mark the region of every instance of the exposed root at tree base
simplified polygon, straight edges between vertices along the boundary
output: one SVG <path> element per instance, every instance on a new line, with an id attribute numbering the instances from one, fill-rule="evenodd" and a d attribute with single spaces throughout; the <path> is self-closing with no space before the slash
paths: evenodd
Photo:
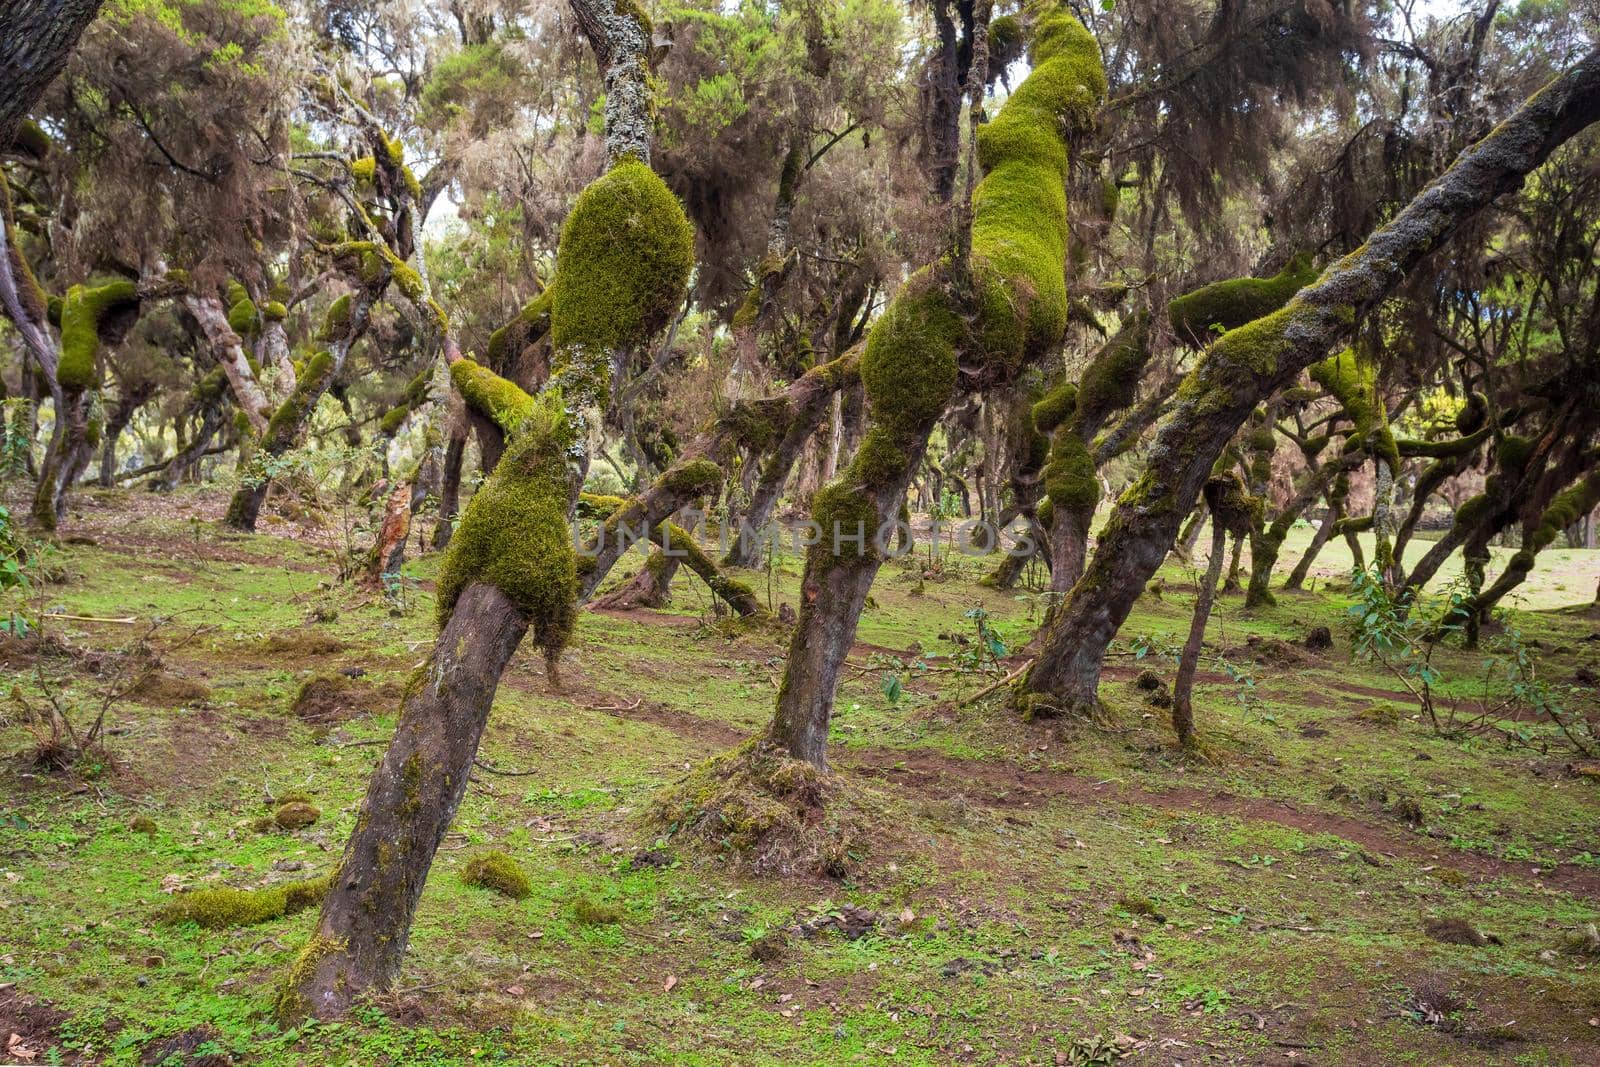
<path id="1" fill-rule="evenodd" d="M 704 762 L 653 800 L 646 815 L 652 829 L 731 857 L 760 874 L 816 873 L 836 878 L 845 876 L 858 862 L 868 842 L 869 812 L 882 806 L 871 791 L 806 762 L 790 758 L 770 742 L 760 737 Z"/>

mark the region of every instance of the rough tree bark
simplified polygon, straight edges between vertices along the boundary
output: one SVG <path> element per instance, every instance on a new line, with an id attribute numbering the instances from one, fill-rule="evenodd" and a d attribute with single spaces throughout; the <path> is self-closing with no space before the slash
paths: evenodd
<path id="1" fill-rule="evenodd" d="M 1044 649 L 1019 687 L 1018 702 L 1027 712 L 1052 714 L 1095 707 L 1103 653 L 1161 562 L 1218 455 L 1257 404 L 1350 337 L 1356 325 L 1426 255 L 1501 194 L 1516 188 L 1555 148 L 1600 117 L 1600 52 L 1593 52 L 1549 84 L 1453 164 L 1364 245 L 1323 273 L 1280 311 L 1223 335 L 1207 352 L 1179 390 L 1177 408 L 1156 439 L 1144 472 L 1134 490 L 1124 495 L 1104 529 L 1097 555 L 1053 622 Z"/>
<path id="2" fill-rule="evenodd" d="M 0 10 L 0 87 L 0 149 L 8 148 L 12 143 L 18 128 L 38 99 L 61 70 L 84 29 L 95 19 L 103 0 L 9 0 Z"/>
<path id="3" fill-rule="evenodd" d="M 528 630 L 528 621 L 519 606 L 494 585 L 473 583 L 464 590 L 402 706 L 394 735 L 371 779 L 355 831 L 348 841 L 313 935 L 289 975 L 276 1005 L 280 1018 L 330 1018 L 342 1014 L 364 991 L 386 988 L 397 974 L 407 946 L 411 921 L 436 852 L 460 804 L 502 672 Z"/>

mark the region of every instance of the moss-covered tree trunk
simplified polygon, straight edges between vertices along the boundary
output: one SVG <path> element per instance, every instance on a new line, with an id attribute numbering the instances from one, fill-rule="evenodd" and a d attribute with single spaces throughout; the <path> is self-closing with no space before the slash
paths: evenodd
<path id="1" fill-rule="evenodd" d="M 362 812 L 320 917 L 317 932 L 288 978 L 279 1005 L 280 1018 L 337 1016 L 365 991 L 387 987 L 399 967 L 413 914 L 434 853 L 460 801 L 499 678 L 526 632 L 544 652 L 551 681 L 575 623 L 577 574 L 568 523 L 579 495 L 587 417 L 606 403 L 615 358 L 659 332 L 682 303 L 693 261 L 693 233 L 681 205 L 648 166 L 648 29 L 637 6 L 574 0 L 573 6 L 604 68 L 607 91 L 607 143 L 613 166 L 581 192 L 563 227 L 557 251 L 551 323 L 557 365 L 549 386 L 537 398 L 445 347 L 453 384 L 469 404 L 495 420 L 509 437 L 506 452 L 467 508 L 441 568 L 436 590 L 442 627 L 427 668 L 417 677 L 405 702 L 394 737 L 369 786 Z"/>
<path id="2" fill-rule="evenodd" d="M 669 603 L 671 598 L 671 583 L 677 572 L 681 561 L 680 557 L 667 555 L 657 547 L 650 552 L 637 574 L 623 584 L 604 595 L 591 601 L 590 607 L 601 610 L 628 611 L 643 608 L 660 608 Z"/>
<path id="3" fill-rule="evenodd" d="M 1592 53 L 1531 98 L 1492 133 L 1467 151 L 1363 246 L 1332 267 L 1281 310 L 1223 335 L 1212 345 L 1178 391 L 1176 409 L 1155 440 L 1145 468 L 1108 520 L 1094 559 L 1053 622 L 1045 646 L 1021 685 L 1021 700 L 1030 711 L 1055 712 L 1095 707 L 1103 654 L 1169 548 L 1219 454 L 1256 406 L 1350 337 L 1359 321 L 1385 297 L 1417 262 L 1502 193 L 1515 189 L 1555 148 L 1600 117 L 1600 53 Z"/>
<path id="4" fill-rule="evenodd" d="M 412 679 L 391 741 L 374 773 L 314 932 L 288 976 L 277 1003 L 279 1018 L 333 1018 L 343 1013 L 357 997 L 370 990 L 386 988 L 398 972 L 406 950 L 411 923 L 436 851 L 460 804 L 502 672 L 528 630 L 528 621 L 520 607 L 493 584 L 473 583 L 462 590 L 427 663 Z"/>
<path id="5" fill-rule="evenodd" d="M 1076 20 L 1059 7 L 1042 15 L 1034 27 L 1030 74 L 977 138 L 982 177 L 971 198 L 970 253 L 964 262 L 923 270 L 907 281 L 869 332 L 860 370 L 873 421 L 854 459 L 839 479 L 816 494 L 811 516 L 821 535 L 807 553 L 798 618 L 768 738 L 789 756 L 825 769 L 827 739 L 836 687 L 873 579 L 894 536 L 907 488 L 925 456 L 929 433 L 948 405 L 965 355 L 1000 386 L 1060 341 L 1066 325 L 1066 207 L 1064 193 L 1072 138 L 1086 129 L 1106 87 L 1097 44 Z"/>

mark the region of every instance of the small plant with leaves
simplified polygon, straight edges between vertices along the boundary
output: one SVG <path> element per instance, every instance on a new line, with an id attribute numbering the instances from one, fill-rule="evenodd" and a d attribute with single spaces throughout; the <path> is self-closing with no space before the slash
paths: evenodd
<path id="1" fill-rule="evenodd" d="M 1466 595 L 1454 586 L 1440 598 L 1403 600 L 1391 593 L 1379 566 L 1353 570 L 1350 590 L 1357 600 L 1348 610 L 1346 621 L 1351 640 L 1353 658 L 1376 661 L 1388 670 L 1415 698 L 1437 735 L 1458 732 L 1454 722 L 1441 722 L 1433 692 L 1442 675 L 1433 662 L 1439 636 L 1459 631 L 1465 619 L 1462 607 Z"/>

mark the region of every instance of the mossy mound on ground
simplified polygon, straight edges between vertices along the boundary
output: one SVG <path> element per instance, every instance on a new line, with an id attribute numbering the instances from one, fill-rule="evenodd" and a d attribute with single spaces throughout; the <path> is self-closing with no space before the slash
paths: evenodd
<path id="1" fill-rule="evenodd" d="M 400 702 L 395 683 L 376 685 L 340 675 L 312 677 L 302 684 L 291 705 L 291 712 L 298 719 L 314 726 L 323 726 L 347 720 L 365 714 L 392 709 Z"/>
<path id="2" fill-rule="evenodd" d="M 280 828 L 290 830 L 301 829 L 312 825 L 320 819 L 320 809 L 308 802 L 297 800 L 280 804 L 274 812 L 273 821 Z"/>
<path id="3" fill-rule="evenodd" d="M 141 678 L 126 694 L 132 699 L 145 705 L 175 707 L 204 702 L 210 698 L 211 692 L 205 685 L 169 674 L 157 669 Z"/>
<path id="4" fill-rule="evenodd" d="M 158 827 L 154 820 L 146 815 L 137 815 L 130 820 L 129 829 L 137 833 L 142 833 L 153 837 L 158 831 Z"/>
<path id="5" fill-rule="evenodd" d="M 530 895 L 533 890 L 529 878 L 516 861 L 506 854 L 498 851 L 486 851 L 471 857 L 461 869 L 460 878 L 464 884 L 491 890 L 512 899 L 521 900 Z"/>
<path id="6" fill-rule="evenodd" d="M 326 874 L 316 878 L 255 890 L 244 890 L 226 887 L 203 889 L 177 895 L 156 913 L 160 921 L 175 924 L 190 920 L 207 929 L 221 929 L 262 923 L 301 911 L 320 903 L 330 887 L 332 875 Z"/>
<path id="7" fill-rule="evenodd" d="M 792 759 L 769 741 L 759 738 L 702 763 L 685 778 L 653 799 L 646 816 L 652 830 L 680 836 L 727 855 L 761 874 L 819 873 L 835 878 L 844 876 L 858 863 L 868 837 L 864 816 L 873 806 L 870 795 L 837 775 L 820 770 L 808 762 Z"/>

